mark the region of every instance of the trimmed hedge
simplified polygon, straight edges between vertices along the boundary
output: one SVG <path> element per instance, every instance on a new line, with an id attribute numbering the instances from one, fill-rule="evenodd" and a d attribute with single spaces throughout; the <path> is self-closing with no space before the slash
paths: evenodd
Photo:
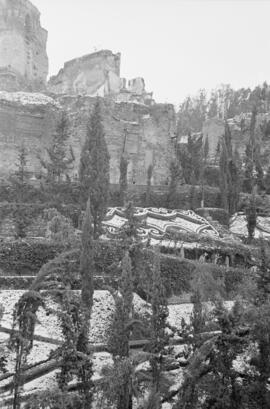
<path id="1" fill-rule="evenodd" d="M 35 276 L 21 276 L 23 277 L 17 276 L 0 276 L 0 289 L 3 290 L 28 290 L 32 284 L 34 280 Z"/>
<path id="2" fill-rule="evenodd" d="M 79 264 L 80 260 L 80 248 L 63 253 L 63 247 L 46 242 L 32 242 L 17 241 L 10 243 L 0 243 L 0 268 L 6 273 L 21 275 L 36 275 L 42 266 L 46 265 L 47 269 L 41 271 L 49 271 L 49 275 L 45 274 L 44 278 L 45 282 L 64 280 L 71 283 L 73 289 L 80 288 Z M 226 297 L 230 299 L 230 296 L 244 279 L 246 270 L 239 268 L 229 268 L 209 263 L 200 263 L 194 260 L 182 259 L 176 256 L 161 253 L 160 258 L 161 273 L 165 287 L 167 296 L 181 295 L 192 291 L 191 282 L 202 266 L 208 270 L 215 280 L 223 280 L 225 284 Z M 116 288 L 121 270 L 121 260 L 124 253 L 124 249 L 119 242 L 103 242 L 96 244 L 96 256 L 95 289 L 101 289 L 108 285 Z M 153 261 L 153 251 L 149 248 L 142 248 L 134 249 L 131 254 L 134 276 L 134 285 L 139 295 L 146 299 L 151 283 L 151 269 Z M 24 278 L 11 278 L 2 277 L 1 287 L 8 288 L 18 288 L 24 285 Z M 42 282 L 42 273 L 37 279 Z"/>
<path id="3" fill-rule="evenodd" d="M 35 279 L 35 276 L 0 276 L 0 290 L 29 290 Z M 101 277 L 94 277 L 94 286 L 95 290 L 102 290 L 107 288 L 108 286 L 117 289 L 118 285 L 118 278 L 113 277 L 109 276 L 105 276 Z M 81 287 L 79 280 L 75 280 L 74 284 L 72 288 L 75 290 L 79 290 Z"/>
<path id="4" fill-rule="evenodd" d="M 34 242 L 20 241 L 0 243 L 0 269 L 2 269 L 4 273 L 10 273 L 16 275 L 23 275 L 36 274 L 44 264 L 53 259 L 60 253 L 63 251 L 63 246 L 47 242 Z"/>

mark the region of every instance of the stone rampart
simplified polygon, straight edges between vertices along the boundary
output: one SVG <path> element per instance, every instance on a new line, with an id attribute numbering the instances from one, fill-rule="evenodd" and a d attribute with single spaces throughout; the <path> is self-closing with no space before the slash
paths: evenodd
<path id="1" fill-rule="evenodd" d="M 75 155 L 75 164 L 70 176 L 75 180 L 78 175 L 78 171 L 80 156 L 86 133 L 86 125 L 97 98 L 70 96 L 53 99 L 42 94 L 12 93 L 0 93 L 0 176 L 6 176 L 15 169 L 19 146 L 23 144 L 28 148 L 28 171 L 37 176 L 41 170 L 40 162 L 37 156 L 45 153 L 45 149 L 50 143 L 50 139 L 53 134 L 60 109 L 64 109 L 68 114 L 70 125 L 70 138 L 68 142 L 73 148 Z M 111 183 L 119 183 L 119 168 L 121 156 L 124 150 L 129 161 L 128 172 L 128 183 L 135 185 L 147 185 L 147 170 L 150 165 L 154 166 L 152 185 L 168 185 L 170 174 L 170 164 L 173 157 L 173 146 L 171 141 L 175 131 L 175 114 L 173 106 L 168 104 L 156 104 L 152 106 L 148 106 L 132 103 L 118 103 L 108 98 L 101 98 L 102 114 L 108 148 L 110 156 L 110 171 Z"/>
<path id="2" fill-rule="evenodd" d="M 13 91 L 25 90 L 32 91 L 39 91 L 45 88 L 48 72 L 48 59 L 46 51 L 47 35 L 47 31 L 40 26 L 40 14 L 37 8 L 28 0 L 0 0 L 0 90 Z"/>

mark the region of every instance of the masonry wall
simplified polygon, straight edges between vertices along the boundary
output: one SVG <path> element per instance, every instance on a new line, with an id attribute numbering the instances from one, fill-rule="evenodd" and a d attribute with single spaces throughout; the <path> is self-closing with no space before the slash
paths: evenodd
<path id="1" fill-rule="evenodd" d="M 47 31 L 42 28 L 40 24 L 40 14 L 37 8 L 28 0 L 0 0 L 0 90 L 14 91 L 21 90 L 37 91 L 45 88 L 48 71 L 48 59 L 46 51 Z"/>
<path id="2" fill-rule="evenodd" d="M 119 183 L 119 167 L 121 154 L 124 148 L 129 160 L 128 173 L 128 183 L 136 185 L 147 185 L 147 170 L 151 163 L 154 167 L 152 185 L 168 185 L 170 174 L 169 168 L 173 157 L 173 146 L 171 140 L 175 130 L 175 114 L 173 106 L 168 104 L 159 104 L 148 106 L 131 103 L 117 103 L 105 98 L 101 100 L 103 120 L 105 129 L 107 143 L 110 155 L 110 173 L 111 183 Z M 81 150 L 85 140 L 87 121 L 97 99 L 89 97 L 60 97 L 56 100 L 37 94 L 33 103 L 27 103 L 27 98 L 33 98 L 33 94 L 25 94 L 24 100 L 5 100 L 0 94 L 0 177 L 5 177 L 16 168 L 15 164 L 18 154 L 18 147 L 23 143 L 28 149 L 28 170 L 38 175 L 41 170 L 40 162 L 37 158 L 39 154 L 45 154 L 45 148 L 49 145 L 61 107 L 67 111 L 70 121 L 70 139 L 69 143 L 73 148 L 76 158 L 74 169 L 70 172 L 73 178 L 77 178 Z"/>
<path id="3" fill-rule="evenodd" d="M 170 173 L 169 169 L 173 156 L 173 146 L 171 140 L 175 130 L 175 114 L 173 106 L 168 104 L 157 104 L 152 106 L 148 106 L 130 103 L 117 103 L 109 99 L 104 98 L 102 101 L 102 112 L 107 144 L 110 155 L 110 171 L 111 183 L 119 183 L 119 167 L 121 154 L 124 148 L 128 158 L 129 163 L 128 170 L 128 182 L 131 184 L 146 185 L 147 181 L 147 170 L 151 163 L 154 167 L 152 185 L 168 185 Z M 72 146 L 75 152 L 76 160 L 76 164 L 75 169 L 78 169 L 80 153 L 85 138 L 87 121 L 95 103 L 95 98 L 85 97 L 64 97 L 57 100 L 68 110 L 71 123 Z"/>
<path id="4" fill-rule="evenodd" d="M 50 138 L 54 130 L 56 120 L 59 110 L 55 105 L 49 104 L 24 104 L 17 102 L 4 100 L 0 98 L 0 177 L 7 177 L 10 173 L 16 169 L 16 165 L 19 147 L 23 144 L 27 148 L 28 156 L 27 168 L 30 173 L 39 174 L 41 170 L 40 162 L 37 156 L 45 151 L 45 147 L 49 144 Z"/>
<path id="5" fill-rule="evenodd" d="M 120 91 L 121 84 L 120 75 L 120 68 L 121 54 L 114 54 L 108 50 L 103 50 L 98 52 L 94 53 L 66 62 L 64 66 L 57 75 L 51 78 L 48 84 L 49 91 L 58 94 L 78 95 L 79 94 L 93 96 L 103 96 L 118 94 Z"/>

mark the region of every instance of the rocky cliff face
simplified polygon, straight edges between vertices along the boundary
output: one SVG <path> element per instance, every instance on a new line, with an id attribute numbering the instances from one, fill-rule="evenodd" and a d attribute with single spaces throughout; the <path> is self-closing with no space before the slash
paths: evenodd
<path id="1" fill-rule="evenodd" d="M 168 104 L 157 104 L 153 106 L 148 106 L 130 103 L 118 103 L 106 98 L 102 100 L 102 111 L 107 143 L 110 155 L 110 169 L 111 183 L 119 183 L 119 167 L 121 154 L 124 150 L 127 155 L 129 163 L 128 168 L 128 182 L 132 184 L 145 185 L 147 181 L 147 170 L 151 163 L 154 167 L 152 183 L 156 185 L 162 185 L 168 183 L 170 173 L 169 169 L 173 154 L 173 149 L 171 140 L 175 131 L 175 115 L 173 106 Z M 75 173 L 77 172 L 81 148 L 83 144 L 86 132 L 86 125 L 91 111 L 95 102 L 95 98 L 85 97 L 63 97 L 58 99 L 60 103 L 69 113 L 71 121 L 71 138 L 72 145 L 75 151 L 76 160 Z"/>
<path id="2" fill-rule="evenodd" d="M 13 91 L 25 90 L 32 91 L 44 90 L 48 73 L 48 59 L 46 51 L 47 31 L 42 28 L 40 24 L 40 14 L 36 7 L 31 4 L 29 0 L 0 0 L 0 90 Z"/>
<path id="3" fill-rule="evenodd" d="M 28 150 L 28 170 L 31 175 L 38 175 L 41 170 L 38 154 L 44 155 L 46 146 L 50 143 L 50 138 L 54 131 L 60 108 L 67 110 L 70 121 L 70 131 L 71 137 L 69 142 L 72 146 L 76 157 L 74 168 L 70 173 L 73 178 L 77 177 L 81 149 L 83 145 L 86 133 L 86 124 L 96 99 L 89 97 L 78 97 L 74 96 L 58 97 L 54 99 L 41 94 L 23 93 L 2 93 L 0 95 L 0 175 L 5 176 L 15 169 L 19 146 L 24 143 Z M 119 168 L 121 153 L 125 151 L 129 161 L 128 172 L 128 180 L 130 184 L 143 185 L 147 184 L 147 170 L 150 165 L 154 166 L 152 185 L 167 185 L 170 176 L 169 168 L 173 153 L 171 140 L 175 130 L 175 115 L 173 106 L 166 104 L 157 104 L 153 106 L 148 106 L 130 103 L 118 103 L 105 97 L 102 101 L 102 111 L 107 143 L 110 155 L 111 183 L 119 183 Z"/>
<path id="4" fill-rule="evenodd" d="M 57 102 L 52 99 L 42 94 L 26 93 L 14 93 L 0 92 L 0 176 L 5 178 L 8 174 L 16 169 L 16 165 L 19 147 L 24 144 L 27 149 L 28 155 L 27 169 L 31 175 L 39 174 L 41 170 L 38 154 L 44 152 L 45 148 L 49 143 L 50 137 L 54 129 L 59 109 Z"/>

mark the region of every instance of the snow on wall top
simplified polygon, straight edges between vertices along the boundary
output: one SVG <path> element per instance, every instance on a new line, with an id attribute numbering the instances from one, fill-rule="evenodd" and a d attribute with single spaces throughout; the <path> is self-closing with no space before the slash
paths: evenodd
<path id="1" fill-rule="evenodd" d="M 0 91 L 0 101 L 3 101 L 17 103 L 23 105 L 40 105 L 38 106 L 47 105 L 52 105 L 58 108 L 60 108 L 60 104 L 52 98 L 44 94 L 40 93 L 17 92 L 12 92 Z"/>

